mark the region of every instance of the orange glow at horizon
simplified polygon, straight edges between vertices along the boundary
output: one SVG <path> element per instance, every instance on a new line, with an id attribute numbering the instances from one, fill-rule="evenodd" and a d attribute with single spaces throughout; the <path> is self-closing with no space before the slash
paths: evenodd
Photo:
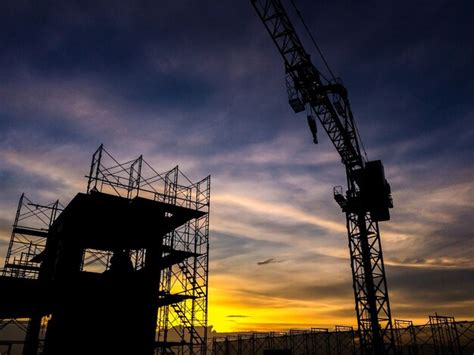
<path id="1" fill-rule="evenodd" d="M 213 327 L 214 331 L 221 333 L 232 332 L 243 332 L 254 331 L 258 332 L 279 331 L 287 331 L 291 329 L 309 329 L 313 327 L 321 327 L 332 328 L 337 324 L 350 325 L 355 326 L 355 316 L 344 316 L 334 317 L 335 313 L 346 311 L 347 306 L 352 306 L 336 301 L 332 302 L 300 300 L 292 300 L 276 297 L 270 297 L 243 292 L 232 287 L 238 287 L 239 281 L 233 280 L 230 285 L 226 284 L 214 283 L 209 289 L 209 316 L 208 325 Z"/>

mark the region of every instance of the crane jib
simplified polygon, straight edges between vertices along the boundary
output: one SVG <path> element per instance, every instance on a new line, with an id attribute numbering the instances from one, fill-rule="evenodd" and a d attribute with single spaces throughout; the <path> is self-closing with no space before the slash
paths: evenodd
<path id="1" fill-rule="evenodd" d="M 349 122 L 352 118 L 351 112 L 341 119 L 340 115 L 334 107 L 330 96 L 339 96 L 347 90 L 339 83 L 330 83 L 323 85 L 319 76 L 319 72 L 312 63 L 309 55 L 305 50 L 292 24 L 279 0 L 252 0 L 253 5 L 281 55 L 284 61 L 287 74 L 291 76 L 294 87 L 293 91 L 298 97 L 301 102 L 289 101 L 294 110 L 296 105 L 300 105 L 299 111 L 303 110 L 306 103 L 310 104 L 340 155 L 343 163 L 349 167 L 362 167 L 363 162 L 353 124 Z M 344 111 L 350 110 L 349 105 L 343 105 L 348 107 Z M 346 96 L 342 101 L 348 101 Z"/>

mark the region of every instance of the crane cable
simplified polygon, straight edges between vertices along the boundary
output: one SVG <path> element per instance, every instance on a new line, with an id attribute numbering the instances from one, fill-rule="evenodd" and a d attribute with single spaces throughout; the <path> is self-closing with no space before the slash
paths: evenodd
<path id="1" fill-rule="evenodd" d="M 334 81 L 336 81 L 336 78 L 328 64 L 322 52 L 312 34 L 303 17 L 301 13 L 296 5 L 295 0 L 290 0 L 292 5 L 300 20 L 304 27 L 314 46 L 318 52 L 323 62 L 331 76 Z"/>
<path id="2" fill-rule="evenodd" d="M 367 162 L 368 160 L 368 156 L 364 145 L 361 137 L 359 131 L 358 127 L 355 121 L 356 120 L 353 120 L 354 124 L 354 127 L 357 135 L 359 139 L 360 144 L 362 148 L 364 155 L 366 159 Z"/>

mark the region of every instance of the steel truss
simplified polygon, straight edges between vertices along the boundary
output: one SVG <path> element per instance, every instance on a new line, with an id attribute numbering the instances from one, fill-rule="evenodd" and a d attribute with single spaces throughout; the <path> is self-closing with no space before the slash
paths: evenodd
<path id="1" fill-rule="evenodd" d="M 93 155 L 88 179 L 87 192 L 99 191 L 127 198 L 141 197 L 205 212 L 202 217 L 190 220 L 165 236 L 163 243 L 165 247 L 164 258 L 172 251 L 188 253 L 189 257 L 182 261 L 163 270 L 160 279 L 160 296 L 178 295 L 181 301 L 159 307 L 158 314 L 156 340 L 158 345 L 157 354 L 206 354 L 207 348 L 208 268 L 209 240 L 210 176 L 194 184 L 176 167 L 160 174 L 146 162 L 142 156 L 121 164 L 101 146 Z M 83 259 L 83 267 L 108 268 L 112 252 L 86 250 Z M 141 269 L 145 262 L 145 250 L 130 250 L 129 253 L 135 270 Z"/>
<path id="2" fill-rule="evenodd" d="M 362 348 L 368 353 L 380 354 L 392 351 L 394 342 L 390 310 L 380 238 L 378 223 L 372 220 L 369 213 L 346 213 L 347 220 L 350 256 L 353 279 L 353 285 L 356 303 L 356 310 Z M 376 313 L 370 310 L 377 309 Z"/>

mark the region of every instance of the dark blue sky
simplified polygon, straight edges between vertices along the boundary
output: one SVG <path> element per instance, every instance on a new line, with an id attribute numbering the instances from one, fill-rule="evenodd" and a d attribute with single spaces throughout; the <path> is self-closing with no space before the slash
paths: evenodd
<path id="1" fill-rule="evenodd" d="M 321 132 L 319 146 L 312 145 L 304 115 L 294 115 L 287 103 L 282 61 L 248 0 L 200 1 L 4 1 L 0 3 L 0 231 L 3 257 L 17 198 L 23 191 L 43 203 L 60 197 L 64 202 L 86 187 L 82 177 L 87 171 L 91 154 L 102 141 L 110 152 L 124 160 L 142 153 L 161 171 L 177 164 L 194 179 L 213 174 L 212 262 L 211 279 L 218 294 L 246 293 L 244 284 L 226 285 L 225 279 L 245 280 L 252 276 L 263 292 L 283 300 L 297 300 L 303 294 L 310 295 L 316 309 L 313 323 L 328 322 L 331 317 L 353 318 L 349 267 L 344 228 L 344 218 L 331 198 L 332 186 L 344 184 L 344 169 L 327 137 Z M 384 160 L 396 204 L 391 222 L 382 225 L 394 316 L 420 318 L 433 311 L 473 318 L 473 256 L 472 223 L 474 184 L 473 150 L 474 130 L 472 105 L 474 89 L 474 4 L 470 1 L 301 1 L 297 2 L 334 72 L 344 80 L 361 134 L 370 158 Z M 320 302 L 327 294 L 336 295 L 331 301 L 335 308 L 323 315 Z M 301 275 L 294 270 L 329 270 L 325 277 Z M 286 261 L 257 267 L 256 261 L 272 257 Z M 298 24 L 299 33 L 318 66 L 315 52 Z M 257 327 L 261 319 L 242 318 L 242 327 Z M 275 278 L 288 280 L 289 287 L 270 287 Z M 222 300 L 216 296 L 216 310 Z"/>

